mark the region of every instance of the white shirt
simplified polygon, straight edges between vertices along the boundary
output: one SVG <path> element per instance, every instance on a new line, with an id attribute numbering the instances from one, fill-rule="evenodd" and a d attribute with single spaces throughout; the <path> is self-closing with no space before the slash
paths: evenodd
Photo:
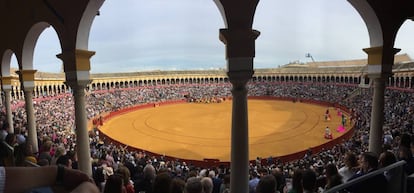
<path id="1" fill-rule="evenodd" d="M 343 182 L 345 182 L 355 174 L 353 171 L 346 166 L 343 167 L 338 170 L 338 172 L 343 178 Z"/>

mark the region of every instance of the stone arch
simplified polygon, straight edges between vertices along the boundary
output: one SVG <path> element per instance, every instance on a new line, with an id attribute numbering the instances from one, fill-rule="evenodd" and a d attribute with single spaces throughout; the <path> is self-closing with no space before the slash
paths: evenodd
<path id="1" fill-rule="evenodd" d="M 369 4 L 367 1 L 355 0 L 348 0 L 352 6 L 356 9 L 362 18 L 366 25 L 368 30 L 370 41 L 370 45 L 373 47 L 378 47 L 383 45 L 383 34 L 380 22 L 377 16 L 377 15 L 373 9 Z"/>
<path id="2" fill-rule="evenodd" d="M 94 1 L 89 1 L 89 2 L 85 10 L 79 23 L 79 27 L 77 33 L 76 44 L 76 48 L 79 49 L 88 50 L 89 36 L 90 30 L 95 17 L 97 16 L 99 12 L 99 8 L 101 7 L 104 2 L 104 0 L 92 0 Z"/>
<path id="3" fill-rule="evenodd" d="M 40 35 L 46 28 L 50 26 L 50 24 L 46 22 L 40 22 L 33 25 L 28 32 L 25 38 L 23 45 L 21 63 L 19 63 L 19 68 L 22 69 L 33 69 L 33 59 L 35 46 L 38 39 Z"/>
<path id="4" fill-rule="evenodd" d="M 1 77 L 10 76 L 10 72 L 11 58 L 13 55 L 13 51 L 9 49 L 8 49 L 6 50 L 5 50 L 2 56 L 1 67 Z"/>

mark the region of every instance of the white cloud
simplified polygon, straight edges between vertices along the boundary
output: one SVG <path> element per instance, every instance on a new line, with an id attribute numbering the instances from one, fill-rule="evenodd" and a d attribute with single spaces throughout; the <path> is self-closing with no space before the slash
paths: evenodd
<path id="1" fill-rule="evenodd" d="M 90 51 L 96 51 L 96 55 L 92 57 L 92 73 L 109 72 L 145 71 L 150 70 L 197 69 L 224 68 L 226 63 L 225 56 L 225 46 L 219 40 L 219 29 L 225 26 L 218 10 L 213 1 L 197 0 L 177 0 L 173 1 L 157 0 L 146 1 L 140 0 L 123 0 L 121 1 L 106 1 L 100 11 L 100 15 L 95 20 L 91 29 L 89 47 Z M 309 52 L 317 61 L 354 59 L 367 57 L 361 49 L 369 47 L 368 33 L 365 25 L 361 18 L 351 5 L 347 1 L 331 0 L 297 0 L 285 1 L 261 0 L 256 11 L 253 28 L 259 30 L 261 34 L 256 41 L 256 47 L 255 68 L 261 68 L 276 67 L 295 60 L 306 62 L 311 60 L 304 55 Z M 40 71 L 59 71 L 61 62 L 54 56 L 61 52 L 57 38 L 53 30 L 48 29 L 40 38 L 35 53 L 34 67 Z M 400 53 L 408 53 L 414 58 L 414 38 L 411 34 L 414 30 L 414 22 L 407 22 L 402 28 L 396 42 L 396 46 L 403 49 Z"/>

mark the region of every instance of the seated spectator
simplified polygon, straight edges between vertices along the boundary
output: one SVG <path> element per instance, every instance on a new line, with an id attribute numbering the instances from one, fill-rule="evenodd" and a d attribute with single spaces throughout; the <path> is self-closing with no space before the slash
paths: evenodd
<path id="1" fill-rule="evenodd" d="M 70 158 L 68 157 L 70 156 L 64 155 L 60 156 L 59 157 L 56 161 L 56 165 L 61 165 L 68 168 L 72 168 L 72 162 Z"/>
<path id="2" fill-rule="evenodd" d="M 325 191 L 330 189 L 334 187 L 343 183 L 342 178 L 342 177 L 338 172 L 336 165 L 335 165 L 331 163 L 331 164 L 326 165 L 325 168 L 326 181 L 327 183 L 325 187 Z"/>
<path id="3" fill-rule="evenodd" d="M 350 178 L 355 175 L 355 174 L 358 169 L 358 161 L 356 156 L 352 151 L 351 153 L 350 151 L 345 154 L 344 161 L 345 166 L 344 166 L 338 170 L 338 173 L 342 176 L 343 180 L 343 182 L 345 182 Z"/>
<path id="4" fill-rule="evenodd" d="M 410 148 L 406 147 L 407 146 L 400 145 L 398 152 L 398 159 L 406 161 L 406 163 L 404 167 L 404 169 L 407 175 L 410 175 L 414 173 L 414 158 L 411 152 Z"/>
<path id="5" fill-rule="evenodd" d="M 16 136 L 13 134 L 7 134 L 4 141 L 1 141 L 0 148 L 1 151 L 0 152 L 1 157 L 0 164 L 2 166 L 15 166 L 15 162 L 14 151 L 16 143 Z"/>
<path id="6" fill-rule="evenodd" d="M 348 188 L 349 191 L 355 193 L 364 193 L 368 192 L 385 193 L 387 192 L 387 186 L 388 182 L 383 174 L 378 175 L 360 182 Z M 365 152 L 360 155 L 360 160 L 361 169 L 352 177 L 347 181 L 349 181 L 362 176 L 378 169 L 378 157 L 375 153 L 369 152 Z"/>
<path id="7" fill-rule="evenodd" d="M 388 193 L 395 193 L 399 192 L 398 189 L 399 189 L 398 186 L 400 186 L 400 183 L 397 172 L 395 169 L 391 169 L 393 170 L 385 171 L 384 170 L 384 175 L 388 182 Z M 384 151 L 386 152 L 381 153 L 379 159 L 379 168 L 387 167 L 388 166 L 393 164 L 397 162 L 397 158 L 396 157 L 393 153 L 389 151 Z"/>
<path id="8" fill-rule="evenodd" d="M 25 162 L 31 162 L 29 163 L 37 164 L 37 160 L 35 156 L 32 152 L 32 146 L 25 142 L 23 143 L 18 145 L 14 150 L 15 162 L 15 166 L 27 166 L 27 163 Z"/>
<path id="9" fill-rule="evenodd" d="M 64 147 L 62 146 L 57 146 L 59 147 L 55 147 L 55 151 L 53 156 L 51 158 L 51 165 L 57 165 L 56 163 L 59 157 L 65 155 L 66 153 L 66 151 Z"/>
<path id="10" fill-rule="evenodd" d="M 381 153 L 379 157 L 379 162 L 378 164 L 379 168 L 382 168 L 390 165 L 396 162 L 397 162 L 396 156 L 391 152 L 390 151 L 386 151 L 382 153 Z"/>

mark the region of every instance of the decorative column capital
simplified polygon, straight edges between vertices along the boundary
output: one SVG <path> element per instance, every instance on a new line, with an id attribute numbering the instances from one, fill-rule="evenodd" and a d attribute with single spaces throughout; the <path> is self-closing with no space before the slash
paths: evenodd
<path id="1" fill-rule="evenodd" d="M 1 87 L 2 85 L 2 90 L 7 91 L 11 91 L 12 89 L 12 82 L 14 81 L 12 81 L 14 78 L 10 76 L 6 76 L 8 77 L 1 77 L 2 84 Z"/>
<path id="2" fill-rule="evenodd" d="M 368 77 L 373 78 L 387 78 L 391 76 L 392 76 L 392 67 L 394 63 L 394 58 L 395 54 L 399 52 L 402 49 L 394 48 L 388 48 L 381 46 L 380 47 L 376 47 L 366 48 L 362 50 L 367 53 L 368 57 L 367 63 Z"/>
<path id="3" fill-rule="evenodd" d="M 64 51 L 63 53 L 56 55 L 57 57 L 58 58 L 62 60 L 64 65 L 64 70 L 65 72 L 72 71 L 90 71 L 90 59 L 95 53 L 96 52 L 92 51 L 76 49 L 77 50 L 71 51 Z"/>
<path id="4" fill-rule="evenodd" d="M 245 57 L 254 57 L 255 55 L 255 41 L 260 34 L 260 32 L 259 31 L 247 28 L 248 29 L 220 29 L 220 34 L 219 38 L 226 46 L 226 58 Z"/>
<path id="5" fill-rule="evenodd" d="M 228 71 L 227 74 L 229 78 L 229 80 L 232 84 L 234 89 L 242 88 L 244 89 L 247 83 L 252 77 L 254 73 L 254 71 L 252 70 L 248 70 L 244 71 Z"/>
<path id="6" fill-rule="evenodd" d="M 91 80 L 79 80 L 77 81 L 65 81 L 64 83 L 68 86 L 75 90 L 78 89 L 84 89 L 88 86 L 87 85 L 91 83 Z"/>
<path id="7" fill-rule="evenodd" d="M 78 50 L 70 51 L 66 51 L 56 56 L 63 61 L 64 69 L 66 78 L 66 82 L 64 82 L 72 88 L 79 87 L 85 87 L 91 82 L 90 77 L 90 59 L 95 53 L 96 52 L 86 50 L 82 50 L 76 49 Z"/>
<path id="8" fill-rule="evenodd" d="M 16 75 L 17 73 L 19 76 L 20 81 L 22 86 L 22 89 L 25 91 L 31 91 L 34 89 L 35 85 L 35 74 L 37 71 L 38 70 L 30 69 L 24 69 L 16 71 Z"/>

